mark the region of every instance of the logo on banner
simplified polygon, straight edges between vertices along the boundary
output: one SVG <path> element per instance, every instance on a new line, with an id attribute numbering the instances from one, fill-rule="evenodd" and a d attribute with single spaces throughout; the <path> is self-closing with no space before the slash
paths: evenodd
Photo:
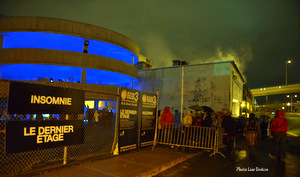
<path id="1" fill-rule="evenodd" d="M 142 98 L 143 103 L 149 103 L 156 104 L 156 96 L 150 96 L 148 95 L 144 94 L 143 93 Z"/>
<path id="2" fill-rule="evenodd" d="M 133 92 L 125 90 L 122 90 L 121 95 L 121 99 L 124 100 L 128 99 L 129 100 L 134 100 L 136 103 L 138 101 L 139 93 L 137 92 Z"/>

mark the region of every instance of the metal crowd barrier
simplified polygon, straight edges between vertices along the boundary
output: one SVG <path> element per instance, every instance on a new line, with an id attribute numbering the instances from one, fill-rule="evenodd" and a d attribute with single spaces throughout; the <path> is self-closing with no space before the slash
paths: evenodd
<path id="1" fill-rule="evenodd" d="M 181 124 L 165 122 L 158 122 L 156 129 L 153 150 L 157 144 L 168 145 L 172 146 L 196 148 L 201 149 L 211 150 L 214 152 L 210 156 L 218 153 L 225 158 L 223 154 L 219 152 L 219 149 L 225 147 L 223 143 L 223 135 L 224 129 L 222 128 L 205 127 L 199 126 L 195 126 L 193 125 L 189 127 L 182 126 Z"/>

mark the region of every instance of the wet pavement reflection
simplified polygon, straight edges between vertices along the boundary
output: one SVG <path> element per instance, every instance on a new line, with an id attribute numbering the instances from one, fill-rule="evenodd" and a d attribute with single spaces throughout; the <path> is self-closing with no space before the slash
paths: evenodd
<path id="1" fill-rule="evenodd" d="M 164 172 L 157 175 L 158 176 L 210 176 L 214 177 L 221 176 L 223 177 L 228 176 L 254 177 L 258 176 L 263 177 L 300 177 L 300 155 L 299 157 L 300 138 L 298 137 L 295 138 L 289 137 L 289 146 L 287 156 L 286 163 L 282 163 L 281 161 L 277 160 L 272 160 L 268 155 L 271 150 L 272 146 L 272 142 L 268 139 L 260 140 L 257 148 L 256 149 L 255 157 L 250 157 L 248 154 L 248 150 L 245 144 L 243 136 L 238 137 L 236 145 L 233 154 L 230 158 L 225 159 L 220 155 L 216 154 L 215 156 L 209 157 L 210 152 L 204 151 L 198 156 L 188 160 Z"/>

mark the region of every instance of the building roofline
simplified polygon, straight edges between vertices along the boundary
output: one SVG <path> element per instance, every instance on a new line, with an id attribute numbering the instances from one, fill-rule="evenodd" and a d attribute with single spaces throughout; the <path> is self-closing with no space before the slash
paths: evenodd
<path id="1" fill-rule="evenodd" d="M 143 69 L 146 70 L 150 70 L 165 69 L 169 69 L 181 67 L 189 67 L 203 65 L 216 64 L 227 63 L 231 63 L 235 61 L 222 61 L 220 62 L 215 62 L 205 63 L 197 64 L 189 65 L 191 64 L 187 65 L 181 65 L 166 67 L 157 68 L 147 69 Z"/>
<path id="2" fill-rule="evenodd" d="M 11 17 L 0 17 L 0 33 L 11 32 L 22 32 L 26 31 L 31 32 L 45 32 L 63 34 L 75 36 L 102 41 L 112 44 L 117 45 L 130 51 L 134 53 L 135 55 L 139 56 L 139 47 L 134 41 L 127 37 L 119 33 L 106 28 L 85 23 L 70 20 L 55 18 L 47 17 L 25 16 L 15 16 Z"/>
<path id="3" fill-rule="evenodd" d="M 245 80 L 239 69 L 235 63 L 236 62 L 232 61 L 231 62 L 233 66 L 236 70 L 243 82 L 245 85 Z"/>
<path id="4" fill-rule="evenodd" d="M 181 67 L 187 67 L 198 66 L 203 65 L 218 64 L 227 63 L 231 63 L 233 67 L 234 67 L 244 83 L 245 83 L 245 80 L 243 76 L 239 70 L 237 66 L 234 61 L 235 60 L 230 60 L 228 61 L 213 62 L 207 63 L 196 64 L 190 65 L 180 65 L 167 67 L 157 68 L 147 69 L 143 69 L 144 71 L 151 70 L 165 69 L 169 69 Z"/>

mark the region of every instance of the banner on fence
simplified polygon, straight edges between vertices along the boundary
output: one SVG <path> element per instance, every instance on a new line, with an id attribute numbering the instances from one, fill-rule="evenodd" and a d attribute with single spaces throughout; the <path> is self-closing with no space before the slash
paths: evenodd
<path id="1" fill-rule="evenodd" d="M 80 90 L 65 88 L 54 87 L 50 86 L 40 85 L 18 82 L 11 82 L 10 85 L 9 95 L 8 110 L 9 114 L 33 114 L 37 113 L 60 114 L 84 114 L 84 91 Z"/>
<path id="2" fill-rule="evenodd" d="M 33 150 L 44 149 L 79 144 L 83 144 L 84 135 L 83 120 L 60 120 L 56 121 L 8 121 L 6 127 L 6 153 L 16 153 L 29 151 Z"/>
<path id="3" fill-rule="evenodd" d="M 120 152 L 136 149 L 137 149 L 138 139 L 138 120 L 139 106 L 139 102 L 140 92 L 136 90 L 121 87 L 120 101 L 119 110 L 119 117 L 120 115 L 119 122 L 120 120 L 119 127 L 119 142 Z"/>
<path id="4" fill-rule="evenodd" d="M 153 144 L 155 130 L 156 112 L 157 100 L 157 96 L 153 94 L 142 92 L 142 103 L 141 110 L 142 108 L 141 119 L 141 135 L 140 133 L 141 147 L 143 147 L 148 146 Z"/>

